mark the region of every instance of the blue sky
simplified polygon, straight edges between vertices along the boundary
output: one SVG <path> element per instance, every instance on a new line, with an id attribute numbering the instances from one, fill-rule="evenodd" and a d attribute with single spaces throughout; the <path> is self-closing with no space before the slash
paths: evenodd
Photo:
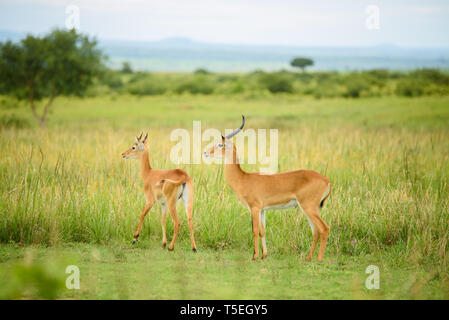
<path id="1" fill-rule="evenodd" d="M 330 1 L 316 0 L 311 1 L 295 0 L 139 0 L 73 0 L 69 1 L 37 0 L 0 0 L 0 29 L 25 32 L 44 33 L 54 27 L 65 27 L 66 16 L 66 6 L 75 5 L 80 9 L 80 31 L 96 36 L 101 39 L 142 40 L 157 40 L 169 37 L 184 37 L 203 42 L 246 44 L 267 44 L 313 46 L 366 46 L 384 44 L 391 44 L 408 47 L 449 47 L 449 1 L 442 0 L 438 1 L 394 0 L 381 1 L 349 0 Z M 367 14 L 366 7 L 373 4 L 379 8 L 379 30 L 371 30 L 366 27 Z"/>

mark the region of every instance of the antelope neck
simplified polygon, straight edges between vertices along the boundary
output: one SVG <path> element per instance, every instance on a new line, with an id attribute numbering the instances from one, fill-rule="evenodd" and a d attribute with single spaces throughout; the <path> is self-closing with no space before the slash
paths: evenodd
<path id="1" fill-rule="evenodd" d="M 238 181 L 245 173 L 241 168 L 239 163 L 238 156 L 236 152 L 236 149 L 234 147 L 233 154 L 233 161 L 230 163 L 226 163 L 226 160 L 225 163 L 225 178 L 228 184 L 232 185 Z"/>
<path id="2" fill-rule="evenodd" d="M 140 159 L 140 165 L 142 177 L 145 178 L 152 169 L 150 163 L 149 158 L 149 154 L 148 150 L 145 150 L 141 156 Z"/>

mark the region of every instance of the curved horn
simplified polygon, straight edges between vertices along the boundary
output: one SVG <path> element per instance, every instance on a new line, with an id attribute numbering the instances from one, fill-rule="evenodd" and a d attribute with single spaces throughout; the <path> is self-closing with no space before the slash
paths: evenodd
<path id="1" fill-rule="evenodd" d="M 143 133 L 144 132 L 141 132 L 141 134 L 138 138 L 139 142 L 142 137 Z"/>
<path id="2" fill-rule="evenodd" d="M 231 138 L 242 130 L 245 124 L 245 118 L 242 114 L 242 123 L 240 127 L 236 130 L 230 134 L 225 137 L 226 139 L 230 139 Z"/>
<path id="3" fill-rule="evenodd" d="M 148 133 L 147 132 L 142 142 L 143 143 L 145 143 L 148 137 Z"/>

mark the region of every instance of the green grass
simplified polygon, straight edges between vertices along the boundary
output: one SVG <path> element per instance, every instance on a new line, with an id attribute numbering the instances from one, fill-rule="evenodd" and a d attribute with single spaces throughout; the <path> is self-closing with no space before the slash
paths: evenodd
<path id="1" fill-rule="evenodd" d="M 13 244 L 1 248 L 7 255 L 21 257 L 26 250 L 14 246 L 38 246 L 37 252 L 56 256 L 75 255 L 85 273 L 98 267 L 114 275 L 105 279 L 98 273 L 92 275 L 92 283 L 98 283 L 99 292 L 88 284 L 75 298 L 99 297 L 204 298 L 212 297 L 263 298 L 446 298 L 449 279 L 449 189 L 449 97 L 336 99 L 315 100 L 296 96 L 268 95 L 264 97 L 226 96 L 173 96 L 137 97 L 124 95 L 83 99 L 57 98 L 47 129 L 41 130 L 34 126 L 21 126 L 21 121 L 33 122 L 25 106 L 0 109 L 0 117 L 15 120 L 4 122 L 0 137 L 0 242 Z M 247 116 L 247 128 L 279 128 L 279 166 L 281 171 L 307 168 L 326 174 L 332 180 L 333 194 L 322 212 L 323 218 L 331 227 L 324 265 L 306 264 L 303 259 L 311 243 L 311 232 L 305 218 L 296 210 L 270 212 L 267 216 L 267 237 L 269 261 L 250 263 L 252 242 L 249 214 L 225 184 L 221 165 L 173 165 L 169 159 L 170 150 L 176 143 L 169 140 L 171 130 L 179 127 L 192 130 L 192 120 L 202 120 L 202 128 L 234 128 L 239 124 L 241 113 Z M 194 257 L 188 248 L 189 240 L 186 218 L 180 204 L 178 209 L 182 225 L 175 252 L 170 254 L 162 251 L 158 243 L 161 239 L 160 212 L 157 206 L 146 216 L 139 249 L 131 249 L 129 245 L 144 203 L 138 162 L 121 160 L 120 154 L 130 146 L 135 135 L 150 130 L 151 161 L 154 168 L 184 168 L 195 182 L 194 225 L 199 254 Z M 386 283 L 382 293 L 364 292 L 360 285 L 366 277 L 363 270 L 370 264 L 382 266 Z M 185 285 L 163 287 L 154 279 L 160 271 L 173 281 L 182 281 L 176 268 L 203 268 L 197 259 L 204 259 L 204 269 L 198 273 L 191 271 Z M 264 285 L 263 267 L 271 277 L 278 271 L 281 290 L 269 290 Z M 207 279 L 210 289 L 196 290 L 196 273 Z M 126 261 L 110 265 L 111 253 L 126 257 Z M 160 286 L 160 295 L 146 287 L 146 278 L 155 281 L 154 287 Z M 94 261 L 87 253 L 96 250 L 105 256 L 104 260 Z M 222 283 L 224 290 L 213 294 L 213 280 Z M 118 282 L 129 290 L 121 293 L 114 289 Z M 244 164 L 246 170 L 257 171 L 260 166 Z M 134 265 L 136 273 L 126 272 L 126 264 Z M 6 267 L 18 259 L 4 257 Z M 169 240 L 174 229 L 168 221 L 167 229 Z M 172 268 L 161 271 L 166 259 Z M 234 289 L 243 283 L 252 289 Z M 220 268 L 228 260 L 230 269 Z M 243 280 L 253 275 L 258 281 Z M 65 293 L 56 297 L 71 298 Z"/>
<path id="2" fill-rule="evenodd" d="M 317 126 L 321 128 L 336 127 L 371 129 L 378 129 L 441 130 L 446 128 L 449 121 L 449 97 L 431 97 L 411 98 L 387 97 L 356 99 L 347 99 L 339 98 L 318 100 L 296 95 L 267 95 L 262 97 L 232 96 L 170 95 L 138 97 L 130 95 L 115 95 L 86 99 L 58 97 L 55 101 L 53 110 L 49 120 L 49 127 L 55 129 L 92 131 L 99 132 L 103 129 L 139 130 L 144 129 L 170 129 L 176 127 L 191 128 L 193 120 L 201 120 L 204 128 L 232 128 L 236 126 L 242 113 L 248 117 L 247 127 L 258 128 L 271 128 L 299 130 Z M 3 117 L 11 115 L 33 123 L 33 119 L 27 106 L 22 103 L 13 108 L 4 107 L 0 112 Z"/>
<path id="3" fill-rule="evenodd" d="M 75 244 L 57 248 L 4 246 L 0 246 L 0 298 L 43 298 L 47 291 L 63 299 L 318 299 L 449 299 L 449 291 L 447 285 L 440 281 L 440 275 L 433 270 L 425 270 L 415 265 L 395 262 L 388 254 L 380 255 L 376 254 L 356 256 L 338 255 L 330 255 L 324 263 L 304 262 L 305 255 L 273 255 L 268 260 L 252 262 L 248 258 L 248 251 L 239 249 L 229 250 L 203 249 L 195 254 L 189 250 L 188 245 L 183 245 L 172 252 L 162 249 L 156 241 L 144 241 L 137 246 L 127 245 L 117 245 L 103 246 Z M 68 265 L 75 265 L 80 267 L 80 290 L 70 290 L 65 287 L 65 270 Z M 371 264 L 379 266 L 381 286 L 379 290 L 368 290 L 365 286 L 365 279 L 369 276 L 365 272 L 366 267 Z M 26 283 L 17 281 L 17 275 L 22 270 L 32 270 L 36 268 L 40 271 Z"/>

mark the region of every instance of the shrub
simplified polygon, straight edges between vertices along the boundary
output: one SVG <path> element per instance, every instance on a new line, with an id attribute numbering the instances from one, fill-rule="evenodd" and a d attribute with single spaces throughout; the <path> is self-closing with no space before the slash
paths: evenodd
<path id="1" fill-rule="evenodd" d="M 375 69 L 365 72 L 368 75 L 374 78 L 379 79 L 384 81 L 390 78 L 390 73 L 388 70 L 380 69 Z"/>
<path id="2" fill-rule="evenodd" d="M 113 71 L 108 71 L 107 73 L 106 71 L 102 77 L 101 82 L 106 85 L 113 90 L 122 88 L 123 87 L 123 83 L 122 79 L 118 73 Z"/>
<path id="3" fill-rule="evenodd" d="M 203 68 L 199 68 L 195 70 L 194 73 L 194 74 L 198 74 L 203 75 L 210 74 L 210 72 Z"/>
<path id="4" fill-rule="evenodd" d="M 260 80 L 260 84 L 271 92 L 274 93 L 292 93 L 293 91 L 293 87 L 291 82 L 285 75 L 281 75 L 277 73 L 266 73 L 261 76 Z"/>
<path id="5" fill-rule="evenodd" d="M 17 115 L 11 114 L 13 115 L 5 115 L 0 118 L 0 128 L 14 128 L 19 129 L 26 128 L 30 127 L 30 124 L 28 120 L 15 116 Z"/>
<path id="6" fill-rule="evenodd" d="M 146 78 L 150 77 L 150 73 L 146 72 L 135 72 L 129 80 L 128 83 L 134 83 Z"/>
<path id="7" fill-rule="evenodd" d="M 19 107 L 19 100 L 13 97 L 5 96 L 1 97 L 0 98 L 0 108 L 5 109 L 15 109 Z"/>
<path id="8" fill-rule="evenodd" d="M 326 82 L 317 86 L 313 89 L 310 90 L 310 93 L 313 93 L 313 96 L 318 99 L 323 98 L 330 98 L 338 96 L 340 94 L 338 88 L 335 83 L 330 82 Z"/>
<path id="9" fill-rule="evenodd" d="M 346 90 L 346 92 L 342 95 L 345 97 L 358 98 L 362 95 L 362 91 L 366 91 L 369 90 L 370 86 L 368 82 L 362 77 L 358 76 L 354 77 L 348 77 L 345 82 Z"/>
<path id="10" fill-rule="evenodd" d="M 122 67 L 121 72 L 126 74 L 133 73 L 133 71 L 131 67 L 131 64 L 129 62 L 125 61 L 123 62 L 122 63 Z"/>
<path id="11" fill-rule="evenodd" d="M 397 95 L 409 97 L 414 97 L 423 95 L 424 91 L 425 84 L 422 80 L 418 79 L 405 78 L 398 81 L 395 91 Z"/>
<path id="12" fill-rule="evenodd" d="M 209 94 L 213 93 L 214 89 L 214 86 L 209 83 L 204 79 L 194 79 L 180 84 L 175 90 L 176 93 L 180 94 L 185 92 L 189 92 L 192 94 Z"/>
<path id="13" fill-rule="evenodd" d="M 414 79 L 420 79 L 425 81 L 428 83 L 433 83 L 439 85 L 445 86 L 449 86 L 449 76 L 445 74 L 441 73 L 441 71 L 436 69 L 419 69 L 421 70 L 416 70 L 410 73 L 410 77 Z"/>
<path id="14" fill-rule="evenodd" d="M 128 85 L 127 90 L 130 94 L 137 95 L 157 95 L 165 93 L 167 89 L 163 84 L 150 78 L 146 78 L 146 79 L 131 83 Z"/>

